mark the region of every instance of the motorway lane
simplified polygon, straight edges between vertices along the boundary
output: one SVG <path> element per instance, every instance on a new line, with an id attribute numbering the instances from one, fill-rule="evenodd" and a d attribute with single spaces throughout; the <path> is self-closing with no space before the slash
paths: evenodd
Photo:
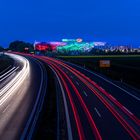
<path id="1" fill-rule="evenodd" d="M 41 70 L 37 61 L 35 63 L 35 60 L 29 59 L 30 63 L 29 62 L 30 68 L 30 70 L 28 74 L 23 81 L 19 88 L 15 88 L 11 95 L 7 98 L 7 100 L 0 105 L 0 139 L 3 140 L 11 140 L 20 139 L 21 136 L 25 128 L 27 121 L 28 120 L 34 105 L 36 101 L 37 95 L 40 87 L 41 79 Z"/>
<path id="2" fill-rule="evenodd" d="M 121 104 L 115 104 L 116 102 L 112 96 L 108 97 L 106 92 L 100 86 L 98 90 L 98 88 L 95 83 L 88 78 L 84 75 L 78 72 L 78 71 L 73 73 L 74 69 L 51 58 L 34 56 L 35 57 L 40 59 L 44 61 L 52 67 L 54 71 L 58 74 L 61 80 L 61 83 L 65 89 L 65 90 L 67 97 L 67 101 L 69 109 L 72 128 L 74 138 L 78 136 L 80 140 L 81 139 L 102 139 L 101 137 L 103 137 L 103 139 L 114 139 L 136 139 L 136 140 L 140 138 L 139 133 L 139 120 L 138 120 L 127 110 L 123 108 L 123 110 Z M 98 111 L 101 109 L 105 117 L 102 123 L 98 123 L 101 121 L 99 121 L 102 115 L 101 111 Z M 88 99 L 88 101 L 86 101 L 89 93 L 91 94 L 92 92 L 92 98 Z M 82 96 L 81 94 L 81 90 L 84 86 L 87 89 L 84 89 Z M 98 119 L 97 120 L 94 114 L 98 115 Z M 78 78 L 73 80 L 72 80 L 74 76 L 75 77 Z M 93 110 L 92 110 L 91 106 L 94 105 Z M 95 104 L 91 103 L 96 100 Z M 110 132 L 112 132 L 112 135 L 109 135 Z M 99 107 L 97 109 L 97 103 Z M 108 120 L 110 120 L 108 125 Z M 106 129 L 109 127 L 111 129 Z M 135 122 L 130 122 L 130 121 L 134 121 Z M 137 124 L 132 124 L 132 123 L 136 123 Z M 79 83 L 78 80 L 79 79 L 80 79 Z M 90 115 L 92 115 L 91 117 L 90 119 Z M 75 75 L 70 75 L 73 74 Z M 119 131 L 122 130 L 121 132 Z M 77 136 L 75 135 L 78 134 Z"/>
<path id="3" fill-rule="evenodd" d="M 84 104 L 83 103 L 79 103 L 79 100 L 80 96 L 78 92 L 77 93 L 73 87 L 72 83 L 67 79 L 66 81 L 66 77 L 61 76 L 62 74 L 57 71 L 57 69 L 53 68 L 56 70 L 61 78 L 63 84 L 63 81 L 65 81 L 64 87 L 69 89 L 69 90 L 70 91 L 66 90 L 67 96 L 67 101 L 69 109 L 70 114 L 70 118 L 72 127 L 73 135 L 74 139 L 87 139 L 87 137 L 91 137 L 93 140 L 95 137 L 92 132 L 93 131 L 95 132 L 93 133 L 98 133 L 94 131 L 96 130 L 93 130 L 88 126 L 93 122 L 91 122 L 91 118 L 87 117 L 87 111 L 82 109 Z M 77 95 L 75 97 L 71 97 L 74 96 L 70 93 L 75 93 L 75 91 Z M 96 139 L 101 139 L 100 136 L 96 136 Z M 82 123 L 81 118 L 84 118 L 84 120 Z M 83 129 L 83 124 L 85 124 L 85 126 Z M 79 136 L 79 138 L 76 137 Z M 76 130 L 77 127 L 77 132 Z M 75 124 L 76 122 L 76 126 Z M 86 128 L 86 132 L 85 130 Z"/>
<path id="4" fill-rule="evenodd" d="M 119 86 L 119 84 L 115 84 L 112 80 L 102 75 L 98 74 L 94 72 L 88 71 L 90 70 L 84 69 L 84 68 L 68 62 L 64 62 L 81 72 L 92 80 L 94 81 L 103 88 L 114 97 L 122 104 L 131 112 L 140 119 L 140 113 L 139 109 L 140 103 L 140 94 L 133 90 L 132 89 Z M 134 98 L 133 96 L 134 94 Z M 108 88 L 109 87 L 111 88 Z"/>
<path id="5" fill-rule="evenodd" d="M 128 134 L 126 133 L 130 131 L 127 127 L 127 131 L 123 131 L 125 132 L 121 131 L 123 132 L 121 133 L 122 135 L 118 135 L 119 134 L 118 131 L 118 130 L 122 130 L 123 127 L 125 128 L 125 126 L 121 127 L 123 126 L 120 125 L 119 127 L 119 123 L 118 125 L 119 122 L 115 123 L 118 124 L 117 128 L 116 126 L 115 128 L 113 122 L 112 125 L 114 126 L 109 127 L 113 129 L 113 127 L 115 131 L 113 131 L 117 133 L 113 133 L 113 136 L 115 135 L 116 137 L 112 137 L 112 139 L 117 138 L 117 136 L 119 136 L 119 138 L 126 139 L 128 139 Z M 110 119 L 109 118 L 105 118 L 107 119 L 105 122 L 109 121 L 108 120 L 113 120 L 114 118 L 112 114 L 110 114 L 111 115 Z M 131 136 L 135 139 L 139 138 L 139 135 L 135 136 L 133 135 L 135 134 L 130 133 Z M 106 135 L 106 129 L 103 128 L 103 126 L 100 128 L 104 129 L 104 133 L 105 135 L 103 137 L 107 136 Z M 77 83 L 77 79 L 75 85 L 78 85 L 75 87 L 78 87 L 80 85 L 78 81 Z M 99 113 L 97 109 L 95 107 L 94 109 L 98 114 L 99 116 Z M 136 128 L 136 131 L 139 132 L 139 128 L 140 127 Z M 107 115 L 104 116 L 109 116 L 109 111 L 107 114 Z M 69 75 L 68 72 L 68 71 L 66 72 L 69 77 L 70 73 Z M 84 83 L 85 84 L 80 87 L 81 88 L 86 84 Z M 84 93 L 86 95 L 87 97 L 87 93 Z M 47 63 L 50 63 L 50 59 L 49 62 Z M 65 70 L 62 68 L 60 68 L 64 70 L 63 71 Z M 129 138 L 131 139 L 130 135 Z M 124 117 L 123 114 L 122 117 Z M 58 62 L 57 65 L 59 64 Z M 104 105 L 99 105 L 102 106 Z M 108 126 L 107 123 L 106 125 Z M 71 77 L 73 75 L 70 76 Z M 87 92 L 87 90 L 85 91 Z M 80 116 L 82 116 L 81 114 Z M 93 100 L 94 102 L 94 99 Z M 99 100 L 98 101 L 99 103 Z"/>
<path id="6" fill-rule="evenodd" d="M 85 109 L 87 109 L 84 104 L 83 102 L 82 105 L 82 109 L 81 106 L 81 105 L 79 106 L 75 105 L 76 103 L 73 98 L 71 94 L 71 91 L 69 90 L 73 90 L 73 88 L 69 88 L 69 85 L 67 85 L 67 82 L 66 82 L 64 77 L 63 76 L 61 77 L 61 75 L 57 70 L 56 68 L 55 71 L 59 73 L 56 74 L 58 74 L 60 78 L 62 83 L 61 84 L 61 85 L 65 85 L 64 88 L 66 92 L 67 96 L 68 99 L 69 97 L 69 100 L 67 100 L 67 103 L 71 104 L 67 107 L 70 107 L 72 111 L 69 113 L 73 115 L 70 115 L 70 119 L 74 121 L 74 123 L 71 123 L 75 125 L 73 126 L 72 125 L 73 133 L 75 132 L 74 139 L 75 139 L 76 135 L 78 135 L 78 139 L 82 140 L 86 139 L 85 137 L 85 132 L 87 136 L 86 137 L 90 135 L 89 134 L 87 134 L 91 131 L 85 131 L 84 133 L 81 122 L 80 120 L 84 113 L 84 115 L 83 119 L 84 118 L 85 118 L 84 120 L 89 124 L 85 126 L 87 126 L 87 130 L 89 130 L 89 129 L 93 132 L 94 130 L 95 135 L 93 135 L 93 133 L 90 133 L 91 136 L 92 135 L 92 139 L 94 139 L 95 138 L 100 140 L 101 138 L 99 134 L 98 135 L 98 131 L 95 126 L 92 125 L 95 125 L 93 119 L 91 117 L 89 112 L 87 113 L 88 110 Z M 90 124 L 92 127 L 92 129 L 90 128 L 89 127 Z M 84 112 L 79 114 L 79 112 L 83 111 L 81 112 L 85 111 Z M 76 126 L 77 129 L 75 129 L 74 126 Z M 79 96 L 81 95 L 78 93 L 76 93 L 80 95 L 77 96 Z M 84 105 L 84 111 L 83 108 L 82 110 L 83 107 Z M 70 85 L 73 86 L 75 85 Z M 90 119 L 89 117 L 90 115 Z M 77 133 L 76 131 L 77 130 Z"/>
<path id="7" fill-rule="evenodd" d="M 84 83 L 83 83 L 76 77 L 72 73 L 68 73 L 74 78 L 72 80 L 75 85 L 77 85 L 77 87 L 82 96 L 84 100 L 84 101 L 89 109 L 90 113 L 91 112 L 93 119 L 96 123 L 96 124 L 100 131 L 100 133 L 103 138 L 104 139 L 108 139 L 108 138 L 113 140 L 124 139 L 131 139 L 130 137 L 123 128 L 114 117 L 109 110 L 105 107 L 103 103 L 99 101 L 99 99 L 93 93 L 90 89 L 86 87 Z"/>
<path id="8" fill-rule="evenodd" d="M 92 83 L 95 83 L 91 85 L 95 85 L 93 86 L 97 87 L 97 89 L 101 89 L 99 90 L 105 94 L 105 96 L 103 94 L 101 95 L 105 97 L 106 96 L 109 97 L 104 99 L 107 100 L 108 100 L 108 98 L 115 101 L 112 102 L 115 103 L 117 106 L 118 107 L 124 112 L 132 119 L 133 119 L 133 120 L 138 126 L 140 124 L 139 121 L 139 119 L 134 116 L 128 109 L 125 108 L 127 107 L 122 106 L 116 99 L 105 91 L 105 90 L 98 86 L 97 85 L 97 84 L 92 81 L 88 78 L 87 79 L 84 75 L 84 79 L 85 78 Z M 127 119 L 129 119 L 124 117 L 127 117 L 123 115 L 123 118 Z M 118 108 L 115 109 L 118 111 Z M 106 95 L 108 94 L 108 96 Z M 121 111 L 120 113 L 122 113 Z M 133 125 L 132 123 L 131 125 Z"/>

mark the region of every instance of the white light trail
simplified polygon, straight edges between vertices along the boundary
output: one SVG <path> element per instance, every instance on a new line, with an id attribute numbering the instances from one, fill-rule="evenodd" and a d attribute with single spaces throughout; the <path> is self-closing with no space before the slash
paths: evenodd
<path id="1" fill-rule="evenodd" d="M 0 105 L 2 105 L 11 95 L 15 93 L 15 92 L 21 85 L 25 79 L 28 75 L 30 71 L 30 66 L 29 61 L 25 58 L 24 57 L 13 54 L 6 54 L 18 61 L 20 61 L 23 65 L 23 67 L 13 79 L 4 87 L 0 90 Z"/>
<path id="2" fill-rule="evenodd" d="M 0 77 L 1 78 L 3 79 L 0 79 L 0 83 L 2 81 L 11 75 L 17 70 L 18 70 L 19 67 L 15 68 L 14 66 L 14 69 L 9 73 L 10 72 L 6 73 L 5 77 L 1 76 L 3 77 Z"/>
<path id="3" fill-rule="evenodd" d="M 15 67 L 12 68 L 8 71 L 2 75 L 0 75 L 0 78 L 4 77 L 6 75 L 11 72 L 11 71 L 15 69 Z"/>

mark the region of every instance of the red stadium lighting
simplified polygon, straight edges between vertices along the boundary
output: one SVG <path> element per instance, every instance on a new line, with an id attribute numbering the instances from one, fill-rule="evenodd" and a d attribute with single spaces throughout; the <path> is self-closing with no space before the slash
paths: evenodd
<path id="1" fill-rule="evenodd" d="M 48 43 L 44 42 L 35 42 L 34 46 L 35 48 L 35 50 L 42 51 L 56 51 L 58 46 L 63 46 L 67 44 L 63 42 L 46 42 Z"/>
<path id="2" fill-rule="evenodd" d="M 49 48 L 48 44 L 42 43 L 38 43 L 36 44 L 35 45 L 35 50 L 41 51 L 45 51 L 49 49 Z"/>

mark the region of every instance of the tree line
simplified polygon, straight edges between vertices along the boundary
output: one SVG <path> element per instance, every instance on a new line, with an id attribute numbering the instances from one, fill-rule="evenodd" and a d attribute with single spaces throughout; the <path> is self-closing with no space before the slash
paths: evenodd
<path id="1" fill-rule="evenodd" d="M 5 49 L 4 47 L 0 46 L 0 51 L 2 51 L 7 50 L 5 51 L 9 50 L 19 52 L 32 52 L 34 49 L 33 44 L 22 41 L 16 40 L 18 41 L 14 41 L 10 43 L 8 48 Z"/>

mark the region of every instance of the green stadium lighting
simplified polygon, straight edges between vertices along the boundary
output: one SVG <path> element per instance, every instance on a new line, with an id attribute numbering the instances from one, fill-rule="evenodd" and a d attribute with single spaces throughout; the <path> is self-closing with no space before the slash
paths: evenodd
<path id="1" fill-rule="evenodd" d="M 70 43 L 64 46 L 58 46 L 57 49 L 59 52 L 63 52 L 76 51 L 81 51 L 82 52 L 89 51 L 94 47 L 94 43 L 90 43 L 82 42 L 83 43 L 76 42 L 72 42 L 74 43 Z"/>

